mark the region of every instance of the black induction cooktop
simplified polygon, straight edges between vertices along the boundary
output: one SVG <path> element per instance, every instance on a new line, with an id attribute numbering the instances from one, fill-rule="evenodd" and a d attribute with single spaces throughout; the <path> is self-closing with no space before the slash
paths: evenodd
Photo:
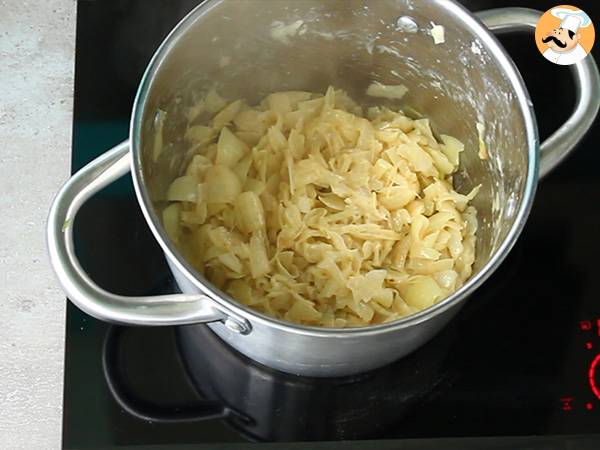
<path id="1" fill-rule="evenodd" d="M 63 444 L 65 448 L 249 448 L 253 443 L 276 442 L 276 448 L 541 448 L 600 448 L 600 364 L 600 295 L 598 271 L 600 216 L 600 154 L 595 144 L 600 137 L 600 128 L 596 125 L 574 154 L 540 184 L 531 216 L 518 243 L 503 265 L 475 295 L 449 327 L 423 348 L 392 365 L 368 374 L 343 379 L 313 379 L 283 374 L 256 364 L 230 349 L 204 327 L 156 328 L 117 327 L 95 320 L 68 303 L 67 318 Z M 72 164 L 73 172 L 127 137 L 129 114 L 139 80 L 152 53 L 175 23 L 199 2 L 183 0 L 79 0 L 78 5 L 75 99 Z M 163 257 L 138 208 L 129 176 L 105 189 L 84 206 L 75 225 L 77 250 L 83 266 L 100 285 L 119 294 L 134 295 L 169 293 L 176 289 Z M 501 37 L 527 82 L 538 116 L 541 137 L 547 136 L 563 122 L 575 102 L 568 69 L 552 65 L 539 56 L 532 41 L 521 35 Z M 545 10 L 556 5 L 548 1 L 463 1 L 473 11 L 502 6 L 525 6 Z M 600 2 L 579 0 L 576 4 L 600 22 Z M 548 95 L 560 84 L 563 95 Z M 596 45 L 596 59 L 600 61 L 600 46 Z"/>

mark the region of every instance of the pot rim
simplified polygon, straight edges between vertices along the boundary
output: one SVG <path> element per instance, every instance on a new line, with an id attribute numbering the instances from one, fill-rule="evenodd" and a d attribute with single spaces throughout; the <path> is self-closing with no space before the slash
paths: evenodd
<path id="1" fill-rule="evenodd" d="M 283 331 L 310 336 L 333 337 L 354 337 L 366 335 L 375 335 L 414 326 L 427 321 L 460 303 L 476 290 L 499 266 L 513 247 L 523 228 L 530 212 L 537 185 L 539 169 L 539 141 L 537 124 L 531 100 L 524 82 L 513 61 L 494 35 L 468 10 L 454 0 L 438 0 L 439 7 L 448 9 L 467 27 L 473 30 L 490 54 L 495 63 L 500 66 L 516 94 L 525 126 L 528 146 L 528 164 L 523 197 L 513 223 L 505 239 L 484 266 L 459 289 L 439 303 L 416 313 L 388 323 L 352 328 L 327 328 L 297 324 L 272 317 L 254 310 L 240 303 L 214 286 L 186 261 L 167 236 L 155 211 L 144 183 L 140 145 L 143 115 L 148 93 L 162 64 L 178 41 L 200 16 L 209 12 L 224 0 L 207 0 L 191 10 L 170 32 L 155 52 L 143 75 L 135 97 L 130 124 L 130 137 L 132 157 L 132 178 L 137 198 L 147 223 L 166 256 L 184 276 L 213 301 L 251 321 L 253 325 L 257 323 Z"/>

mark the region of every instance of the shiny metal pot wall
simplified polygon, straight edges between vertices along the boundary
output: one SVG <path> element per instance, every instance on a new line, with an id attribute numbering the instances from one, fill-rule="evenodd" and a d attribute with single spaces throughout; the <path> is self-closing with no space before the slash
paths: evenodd
<path id="1" fill-rule="evenodd" d="M 577 106 L 571 118 L 540 147 L 532 105 L 520 76 L 509 57 L 486 27 L 499 32 L 534 28 L 540 13 L 532 10 L 510 8 L 481 12 L 478 19 L 451 0 L 380 0 L 376 2 L 342 0 L 334 1 L 311 0 L 266 2 L 259 0 L 229 1 L 209 0 L 191 12 L 167 37 L 148 66 L 134 104 L 129 141 L 120 144 L 75 174 L 59 193 L 51 209 L 48 227 L 48 242 L 52 265 L 70 299 L 86 312 L 98 318 L 117 323 L 147 325 L 172 325 L 209 322 L 212 330 L 240 352 L 264 364 L 288 372 L 316 376 L 348 375 L 381 366 L 409 353 L 432 337 L 458 310 L 464 301 L 500 264 L 521 231 L 531 207 L 540 169 L 542 176 L 564 158 L 589 128 L 598 110 L 600 77 L 591 55 L 573 67 L 577 89 Z M 481 216 L 474 275 L 458 292 L 423 312 L 392 323 L 357 329 L 323 329 L 296 325 L 269 318 L 239 304 L 207 282 L 180 255 L 164 233 L 159 218 L 167 185 L 180 172 L 184 149 L 181 138 L 185 124 L 182 108 L 192 93 L 215 87 L 228 99 L 244 98 L 251 104 L 272 91 L 295 89 L 323 92 L 329 84 L 341 88 L 363 104 L 374 103 L 363 94 L 373 80 L 386 84 L 403 84 L 410 89 L 402 104 L 429 116 L 434 130 L 456 136 L 467 145 L 456 181 L 461 191 L 482 183 L 482 190 L 474 202 Z M 151 298 L 118 296 L 100 289 L 83 271 L 75 258 L 71 223 L 82 203 L 91 195 L 131 169 L 140 205 L 183 293 Z M 155 164 L 152 157 L 157 110 L 167 111 L 164 133 L 165 149 Z M 445 27 L 445 42 L 435 46 L 429 31 L 432 22 Z M 485 128 L 482 134 L 491 158 L 482 161 L 477 155 L 479 144 L 478 123 Z"/>

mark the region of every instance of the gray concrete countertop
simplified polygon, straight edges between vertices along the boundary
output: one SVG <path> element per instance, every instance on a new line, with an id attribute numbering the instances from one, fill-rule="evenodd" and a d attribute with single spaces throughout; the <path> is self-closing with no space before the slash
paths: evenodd
<path id="1" fill-rule="evenodd" d="M 2 295 L 0 302 L 0 447 L 8 449 L 60 449 L 61 433 L 63 361 L 64 357 L 65 298 L 52 273 L 47 260 L 44 229 L 48 210 L 52 197 L 69 175 L 71 141 L 76 0 L 0 0 L 0 291 Z"/>

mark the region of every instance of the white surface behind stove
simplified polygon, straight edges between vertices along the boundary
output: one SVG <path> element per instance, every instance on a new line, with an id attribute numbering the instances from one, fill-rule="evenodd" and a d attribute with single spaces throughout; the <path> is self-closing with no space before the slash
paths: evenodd
<path id="1" fill-rule="evenodd" d="M 47 261 L 44 228 L 51 199 L 69 174 L 71 140 L 76 0 L 0 0 L 0 335 L 0 447 L 4 449 L 60 449 L 65 315 L 65 297 L 56 282 Z"/>

